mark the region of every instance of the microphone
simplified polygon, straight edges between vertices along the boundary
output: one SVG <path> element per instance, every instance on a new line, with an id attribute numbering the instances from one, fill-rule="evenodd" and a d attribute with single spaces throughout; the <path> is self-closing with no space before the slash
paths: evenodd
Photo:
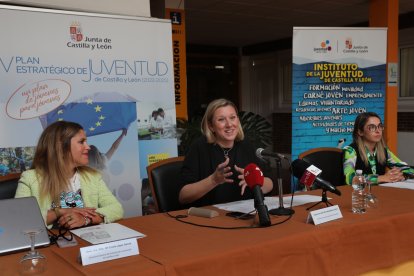
<path id="1" fill-rule="evenodd" d="M 261 159 L 263 159 L 267 157 L 279 159 L 288 159 L 287 157 L 281 154 L 269 151 L 262 148 L 258 148 L 256 151 L 256 156 Z"/>
<path id="2" fill-rule="evenodd" d="M 260 226 L 270 226 L 271 223 L 267 207 L 264 203 L 264 196 L 260 187 L 263 186 L 264 178 L 263 174 L 259 167 L 255 163 L 250 163 L 245 167 L 244 172 L 244 178 L 246 183 L 253 192 L 254 200 L 254 206 L 257 211 L 259 218 L 259 222 Z"/>
<path id="3" fill-rule="evenodd" d="M 321 189 L 327 190 L 340 196 L 341 192 L 333 185 L 329 182 L 323 179 L 318 176 L 322 171 L 315 166 L 310 164 L 304 160 L 300 159 L 297 159 L 292 162 L 292 169 L 293 175 L 299 179 L 301 183 L 309 187 L 315 182 Z"/>

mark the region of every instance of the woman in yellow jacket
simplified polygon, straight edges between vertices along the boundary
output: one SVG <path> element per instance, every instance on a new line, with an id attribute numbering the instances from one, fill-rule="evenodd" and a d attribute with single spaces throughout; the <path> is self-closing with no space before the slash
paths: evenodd
<path id="1" fill-rule="evenodd" d="M 45 222 L 49 227 L 53 225 L 70 229 L 96 224 L 113 222 L 123 217 L 123 209 L 121 205 L 109 190 L 98 172 L 88 167 L 88 153 L 90 149 L 84 130 L 78 123 L 59 121 L 48 126 L 40 136 L 33 161 L 32 169 L 22 173 L 17 189 L 15 197 L 22 197 L 33 196 L 37 198 Z"/>

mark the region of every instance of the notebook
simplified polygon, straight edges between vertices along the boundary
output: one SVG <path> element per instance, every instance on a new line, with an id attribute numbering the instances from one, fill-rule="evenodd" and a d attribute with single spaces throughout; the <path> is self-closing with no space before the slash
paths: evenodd
<path id="1" fill-rule="evenodd" d="M 0 254 L 3 254 L 30 248 L 30 238 L 24 232 L 28 230 L 40 230 L 38 234 L 35 237 L 35 247 L 50 245 L 48 234 L 39 206 L 35 197 L 25 197 L 23 198 L 17 198 L 0 200 Z"/>

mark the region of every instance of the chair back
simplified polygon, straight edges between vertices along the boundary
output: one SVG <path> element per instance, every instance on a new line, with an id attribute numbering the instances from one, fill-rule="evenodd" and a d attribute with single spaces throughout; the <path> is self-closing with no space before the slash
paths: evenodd
<path id="1" fill-rule="evenodd" d="M 159 212 L 165 212 L 183 209 L 179 201 L 179 193 L 180 189 L 179 180 L 179 176 L 184 158 L 183 156 L 169 158 L 147 166 L 147 170 L 149 182 L 151 189 L 153 199 L 154 199 L 156 211 Z"/>
<path id="2" fill-rule="evenodd" d="M 339 186 L 345 184 L 345 179 L 343 169 L 343 153 L 342 149 L 330 147 L 323 147 L 311 149 L 300 154 L 299 158 L 304 160 L 322 170 L 320 177 L 325 180 L 329 181 L 332 185 Z"/>
<path id="3" fill-rule="evenodd" d="M 17 173 L 13 174 L 9 174 L 5 176 L 0 176 L 0 200 L 3 199 L 7 199 L 14 198 L 20 176 L 20 173 Z"/>

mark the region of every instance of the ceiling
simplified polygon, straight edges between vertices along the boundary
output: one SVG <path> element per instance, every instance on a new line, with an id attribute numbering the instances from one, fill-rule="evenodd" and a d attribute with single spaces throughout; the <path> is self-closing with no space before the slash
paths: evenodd
<path id="1" fill-rule="evenodd" d="M 274 0 L 189 0 L 185 2 L 187 43 L 192 44 L 241 47 L 288 38 L 292 36 L 293 26 L 308 26 L 329 27 L 334 26 L 338 27 L 355 25 L 359 23 L 368 22 L 369 6 L 370 0 L 292 0 L 288 1 Z M 414 12 L 414 0 L 399 0 L 399 14 Z"/>

